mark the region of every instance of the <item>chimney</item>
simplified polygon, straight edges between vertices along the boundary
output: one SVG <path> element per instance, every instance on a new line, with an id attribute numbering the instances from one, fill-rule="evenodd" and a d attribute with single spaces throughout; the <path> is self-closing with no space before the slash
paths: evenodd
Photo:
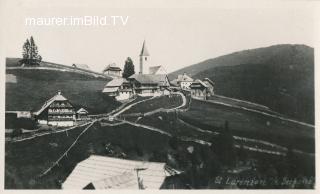
<path id="1" fill-rule="evenodd" d="M 57 94 L 60 95 L 61 95 L 61 90 L 58 90 Z"/>

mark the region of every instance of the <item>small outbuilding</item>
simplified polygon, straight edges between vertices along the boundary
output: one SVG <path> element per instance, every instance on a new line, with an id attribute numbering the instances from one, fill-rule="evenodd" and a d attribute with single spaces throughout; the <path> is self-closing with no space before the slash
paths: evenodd
<path id="1" fill-rule="evenodd" d="M 81 120 L 89 118 L 88 117 L 88 111 L 86 109 L 82 108 L 80 108 L 76 113 L 77 119 Z"/>

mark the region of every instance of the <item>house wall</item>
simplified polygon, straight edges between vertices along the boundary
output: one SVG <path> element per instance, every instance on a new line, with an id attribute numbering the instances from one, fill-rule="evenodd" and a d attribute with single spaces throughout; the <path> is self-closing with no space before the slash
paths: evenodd
<path id="1" fill-rule="evenodd" d="M 131 98 L 133 94 L 134 93 L 130 92 L 126 91 L 128 92 L 119 92 L 119 94 L 120 95 L 116 96 L 116 100 L 120 101 L 123 100 L 127 100 Z"/>
<path id="2" fill-rule="evenodd" d="M 70 126 L 74 126 L 74 121 L 50 121 L 49 120 L 48 125 L 58 126 L 65 127 Z"/>
<path id="3" fill-rule="evenodd" d="M 206 94 L 206 89 L 192 89 L 191 92 L 191 96 L 194 98 L 199 99 L 203 99 L 205 100 L 207 95 Z"/>
<path id="4" fill-rule="evenodd" d="M 190 89 L 190 84 L 191 86 L 192 82 L 180 82 L 180 87 L 183 89 Z"/>
<path id="5" fill-rule="evenodd" d="M 40 124 L 47 125 L 48 121 L 47 123 L 47 120 L 38 120 L 36 121 Z"/>

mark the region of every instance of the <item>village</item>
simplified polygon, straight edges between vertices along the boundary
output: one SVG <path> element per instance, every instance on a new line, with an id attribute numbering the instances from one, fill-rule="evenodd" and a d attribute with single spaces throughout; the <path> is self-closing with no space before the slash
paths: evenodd
<path id="1" fill-rule="evenodd" d="M 137 96 L 148 97 L 152 97 L 170 95 L 175 92 L 184 91 L 190 93 L 193 98 L 206 100 L 209 97 L 214 95 L 214 82 L 207 78 L 201 80 L 197 79 L 195 80 L 186 74 L 180 75 L 175 79 L 171 81 L 168 78 L 166 71 L 163 66 L 155 66 L 149 63 L 151 57 L 144 41 L 142 47 L 139 57 L 140 61 L 138 73 L 132 75 L 127 78 L 122 78 L 122 69 L 115 64 L 110 64 L 103 70 L 103 74 L 113 77 L 112 81 L 108 82 L 101 92 L 104 94 L 114 98 L 118 101 L 124 103 L 129 101 Z M 74 126 L 78 121 L 88 120 L 90 114 L 86 109 L 82 107 L 77 110 L 73 107 L 71 102 L 63 96 L 62 91 L 57 91 L 56 95 L 46 101 L 40 109 L 32 113 L 27 114 L 34 118 L 38 124 L 43 125 L 65 127 Z M 72 67 L 82 69 L 89 69 L 88 65 L 78 64 L 73 64 Z"/>
<path id="2" fill-rule="evenodd" d="M 87 64 L 73 64 L 67 67 L 55 64 L 47 66 L 36 58 L 31 65 L 28 60 L 22 59 L 18 67 L 7 67 L 8 71 L 19 71 L 23 73 L 35 70 L 48 70 L 47 77 L 54 70 L 61 74 L 60 67 L 65 69 L 61 72 L 76 73 L 71 75 L 87 75 L 94 83 L 105 84 L 99 90 L 86 93 L 89 97 L 98 96 L 110 103 L 97 105 L 109 108 L 96 113 L 97 106 L 88 106 L 90 99 L 86 97 L 76 102 L 80 96 L 76 93 L 71 95 L 70 90 L 57 87 L 56 94 L 50 97 L 45 94 L 46 101 L 41 102 L 41 106 L 28 108 L 31 110 L 16 111 L 6 110 L 6 145 L 10 146 L 8 160 L 19 164 L 18 156 L 23 154 L 26 160 L 33 161 L 40 167 L 30 171 L 22 170 L 29 179 L 26 188 L 41 188 L 46 187 L 64 189 L 182 189 L 227 188 L 264 188 L 273 187 L 275 183 L 266 183 L 266 176 L 257 180 L 259 184 L 243 185 L 236 183 L 230 184 L 230 179 L 234 182 L 246 173 L 250 173 L 258 177 L 261 170 L 269 168 L 268 163 L 261 163 L 267 156 L 284 158 L 289 156 L 291 151 L 281 142 L 273 142 L 273 136 L 265 135 L 262 140 L 237 130 L 237 128 L 255 130 L 255 126 L 248 121 L 263 117 L 263 121 L 257 125 L 266 131 L 272 123 L 281 121 L 282 125 L 300 126 L 295 131 L 311 126 L 281 116 L 265 106 L 242 100 L 220 96 L 215 93 L 215 81 L 208 78 L 194 79 L 186 73 L 180 74 L 170 81 L 166 69 L 161 65 L 153 64 L 145 41 L 143 41 L 137 68 L 133 64 L 128 56 L 123 69 L 114 63 L 108 64 L 101 73 L 93 72 Z M 34 161 L 33 157 L 19 147 L 27 147 L 34 152 L 38 152 L 37 157 L 43 158 Z M 16 84 L 18 80 L 14 74 L 9 74 L 8 81 Z M 14 187 L 18 178 L 10 178 L 7 184 Z M 216 182 L 217 176 L 226 181 Z M 232 120 L 232 131 L 229 126 L 229 119 Z M 42 142 L 40 150 L 37 145 L 38 141 Z M 308 154 L 297 149 L 296 153 Z M 315 181 L 310 179 L 307 187 Z M 83 87 L 80 89 L 85 91 L 91 89 Z M 276 135 L 283 135 L 279 129 Z M 308 146 L 298 148 L 308 150 Z M 285 189 L 292 185 L 284 185 Z M 72 95 L 72 100 L 67 97 Z M 51 149 L 51 154 L 46 153 Z M 22 168 L 21 164 L 16 167 Z"/>

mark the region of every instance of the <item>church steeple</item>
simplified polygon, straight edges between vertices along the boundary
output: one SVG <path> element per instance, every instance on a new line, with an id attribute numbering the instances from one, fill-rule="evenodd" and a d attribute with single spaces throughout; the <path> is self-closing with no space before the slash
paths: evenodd
<path id="1" fill-rule="evenodd" d="M 140 60 L 140 63 L 139 74 L 149 74 L 149 65 L 150 55 L 147 49 L 146 45 L 146 41 L 144 40 L 141 51 L 139 56 Z"/>
<path id="2" fill-rule="evenodd" d="M 140 56 L 150 56 L 148 50 L 147 51 L 145 40 L 144 40 L 142 48 L 140 54 Z"/>

